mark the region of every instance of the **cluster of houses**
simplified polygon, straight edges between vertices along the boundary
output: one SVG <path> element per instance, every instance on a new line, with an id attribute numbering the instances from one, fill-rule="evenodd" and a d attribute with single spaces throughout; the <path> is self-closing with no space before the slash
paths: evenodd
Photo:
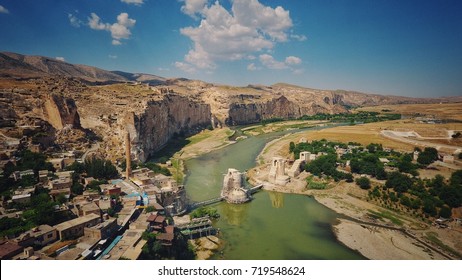
<path id="1" fill-rule="evenodd" d="M 51 197 L 57 201 L 60 196 L 64 196 L 68 201 L 55 210 L 60 211 L 68 211 L 74 218 L 53 226 L 43 224 L 17 236 L 10 236 L 0 241 L 0 259 L 117 259 L 121 258 L 136 259 L 141 254 L 141 250 L 146 241 L 142 239 L 142 234 L 146 231 L 155 233 L 157 238 L 163 246 L 171 246 L 174 239 L 174 226 L 168 223 L 168 217 L 185 213 L 188 207 L 185 189 L 169 177 L 154 172 L 146 168 L 137 169 L 132 171 L 129 177 L 124 180 L 113 180 L 106 184 L 99 185 L 101 191 L 85 188 L 83 194 L 71 197 L 73 181 L 73 171 L 62 171 L 76 160 L 74 156 L 67 153 L 63 156 L 50 159 L 56 171 L 40 170 L 38 176 L 38 183 L 32 187 L 16 189 L 10 200 L 1 199 L 4 210 L 1 216 L 12 217 L 21 217 L 21 212 L 6 211 L 9 204 L 29 204 L 37 188 L 47 188 Z M 15 171 L 11 175 L 14 180 L 21 180 L 27 176 L 34 176 L 34 170 Z M 81 177 L 81 184 L 86 187 L 95 179 L 90 177 Z M 118 206 L 117 218 L 108 216 L 109 209 L 114 209 Z M 146 207 L 151 211 L 146 214 Z"/>

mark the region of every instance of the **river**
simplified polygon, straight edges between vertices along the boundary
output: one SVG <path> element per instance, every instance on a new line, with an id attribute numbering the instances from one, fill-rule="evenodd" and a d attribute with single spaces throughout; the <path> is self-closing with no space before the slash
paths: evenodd
<path id="1" fill-rule="evenodd" d="M 254 195 L 254 200 L 248 203 L 239 205 L 231 205 L 224 202 L 211 206 L 217 209 L 221 217 L 213 225 L 221 230 L 221 237 L 224 241 L 224 246 L 221 252 L 215 254 L 214 259 L 248 259 L 253 260 L 276 259 L 314 259 L 318 260 L 329 259 L 365 259 L 362 255 L 348 248 L 336 240 L 331 225 L 336 222 L 337 214 L 308 196 L 261 191 Z M 201 201 L 219 196 L 222 186 L 223 176 L 229 167 L 244 171 L 254 167 L 256 158 L 267 142 L 279 137 L 288 132 L 276 132 L 248 138 L 226 147 L 212 152 L 186 162 L 188 172 L 185 182 L 185 186 L 189 197 L 194 201 Z"/>

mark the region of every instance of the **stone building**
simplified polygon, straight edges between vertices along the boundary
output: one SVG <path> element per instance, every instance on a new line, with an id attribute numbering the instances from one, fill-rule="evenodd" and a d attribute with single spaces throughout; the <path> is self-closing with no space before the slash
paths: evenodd
<path id="1" fill-rule="evenodd" d="M 227 173 L 224 177 L 223 186 L 221 193 L 221 196 L 229 203 L 237 204 L 241 203 L 245 203 L 251 199 L 250 195 L 248 193 L 247 189 L 245 189 L 245 179 L 244 174 L 233 168 L 229 168 Z"/>
<path id="2" fill-rule="evenodd" d="M 283 158 L 277 157 L 273 157 L 271 162 L 269 175 L 268 176 L 268 181 L 271 183 L 279 185 L 283 185 L 287 184 L 290 180 L 289 176 L 285 175 L 286 174 L 285 169 L 285 164 L 286 160 Z"/>
<path id="3" fill-rule="evenodd" d="M 61 240 L 75 239 L 84 235 L 84 229 L 87 227 L 92 227 L 100 223 L 101 219 L 99 215 L 93 213 L 86 216 L 84 216 L 71 220 L 62 223 L 54 226 L 58 233 L 60 241 Z"/>

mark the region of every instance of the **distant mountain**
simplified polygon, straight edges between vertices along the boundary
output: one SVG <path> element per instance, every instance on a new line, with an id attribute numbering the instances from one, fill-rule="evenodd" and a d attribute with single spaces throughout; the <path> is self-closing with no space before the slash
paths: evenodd
<path id="1" fill-rule="evenodd" d="M 166 79 L 158 76 L 145 74 L 136 74 L 117 71 L 108 71 L 95 67 L 84 65 L 72 64 L 52 58 L 41 56 L 31 56 L 8 52 L 0 52 L 0 77 L 25 78 L 34 78 L 60 75 L 84 80 L 90 82 L 110 83 L 113 82 L 126 82 L 131 81 L 148 82 L 154 84 L 162 84 Z"/>

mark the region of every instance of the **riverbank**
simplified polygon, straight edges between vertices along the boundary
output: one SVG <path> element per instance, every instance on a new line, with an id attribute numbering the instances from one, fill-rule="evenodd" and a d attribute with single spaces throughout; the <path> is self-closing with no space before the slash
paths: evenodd
<path id="1" fill-rule="evenodd" d="M 264 190 L 286 193 L 292 193 L 312 196 L 320 203 L 346 218 L 339 219 L 338 224 L 332 226 L 338 240 L 350 248 L 359 252 L 367 258 L 388 260 L 399 259 L 451 259 L 455 257 L 450 252 L 446 252 L 440 245 L 430 243 L 428 236 L 437 235 L 447 244 L 461 254 L 462 251 L 462 234 L 455 228 L 439 229 L 412 217 L 386 209 L 374 204 L 368 199 L 367 191 L 362 190 L 353 183 L 339 182 L 341 183 L 329 182 L 325 190 L 306 190 L 306 180 L 308 174 L 303 172 L 283 187 L 266 182 L 269 171 L 269 163 L 274 156 L 289 157 L 288 147 L 291 141 L 297 142 L 301 139 L 309 136 L 311 132 L 306 134 L 299 133 L 287 135 L 276 140 L 269 142 L 261 152 L 256 159 L 258 166 L 248 171 L 247 175 L 251 184 L 264 184 Z M 321 130 L 315 134 L 323 134 Z"/>

